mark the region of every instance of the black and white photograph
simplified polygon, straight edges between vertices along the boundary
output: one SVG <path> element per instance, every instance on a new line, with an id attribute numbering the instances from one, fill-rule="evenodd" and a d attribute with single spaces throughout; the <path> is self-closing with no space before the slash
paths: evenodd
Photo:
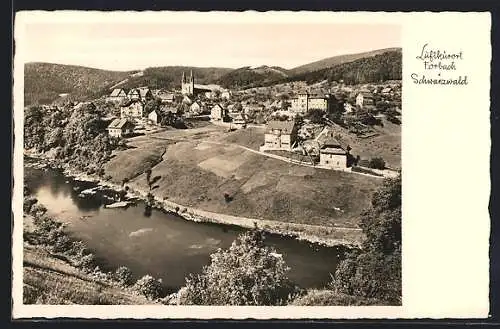
<path id="1" fill-rule="evenodd" d="M 419 86 L 403 74 L 402 25 L 376 20 L 285 22 L 239 20 L 236 12 L 226 21 L 195 19 L 203 16 L 175 14 L 173 19 L 135 21 L 112 13 L 96 14 L 97 19 L 85 19 L 83 10 L 60 20 L 56 11 L 23 24 L 18 69 L 22 71 L 22 94 L 16 94 L 22 117 L 22 218 L 16 218 L 22 230 L 22 305 L 116 305 L 185 306 L 280 306 L 403 307 L 403 240 L 407 237 L 402 230 L 402 169 L 403 81 L 417 88 L 439 88 Z M 424 45 L 429 52 L 430 65 L 433 45 Z M 432 79 L 431 69 L 420 79 Z"/>

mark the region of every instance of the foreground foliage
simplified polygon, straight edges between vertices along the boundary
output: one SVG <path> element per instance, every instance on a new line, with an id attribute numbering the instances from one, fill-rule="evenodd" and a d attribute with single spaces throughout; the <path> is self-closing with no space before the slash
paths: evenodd
<path id="1" fill-rule="evenodd" d="M 333 286 L 337 292 L 369 298 L 376 298 L 390 304 L 401 304 L 401 298 L 401 175 L 394 179 L 386 179 L 383 186 L 374 194 L 372 201 L 372 207 L 363 214 L 361 220 L 361 226 L 366 236 L 362 249 L 349 254 L 347 258 L 340 263 L 336 271 Z"/>
<path id="2" fill-rule="evenodd" d="M 263 233 L 257 228 L 238 237 L 228 250 L 219 250 L 211 256 L 211 264 L 203 269 L 202 274 L 189 276 L 186 280 L 186 286 L 181 290 L 180 303 L 190 305 L 194 304 L 199 305 L 285 305 L 291 296 L 298 291 L 296 286 L 288 279 L 287 275 L 289 268 L 279 254 L 272 248 L 265 246 Z"/>
<path id="3" fill-rule="evenodd" d="M 34 149 L 40 152 L 52 151 L 54 160 L 59 160 L 89 174 L 104 174 L 103 165 L 110 157 L 112 152 L 119 144 L 119 140 L 108 136 L 106 129 L 108 122 L 103 120 L 104 112 L 91 103 L 90 103 L 74 111 L 71 106 L 62 107 L 52 111 L 45 110 L 41 107 L 35 106 L 26 109 L 24 113 L 24 148 L 29 149 Z"/>

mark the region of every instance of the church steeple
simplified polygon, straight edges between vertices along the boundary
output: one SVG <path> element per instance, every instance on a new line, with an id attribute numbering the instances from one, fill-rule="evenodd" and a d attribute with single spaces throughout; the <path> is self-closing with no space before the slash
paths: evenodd
<path id="1" fill-rule="evenodd" d="M 185 83 L 186 79 L 185 81 L 185 74 L 186 73 L 182 72 L 182 81 L 180 82 Z"/>
<path id="2" fill-rule="evenodd" d="M 193 72 L 191 68 L 190 73 L 190 78 L 189 82 L 194 82 Z"/>

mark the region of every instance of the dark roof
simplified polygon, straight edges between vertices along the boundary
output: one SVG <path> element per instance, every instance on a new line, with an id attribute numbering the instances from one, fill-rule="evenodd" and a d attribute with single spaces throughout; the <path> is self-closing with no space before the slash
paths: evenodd
<path id="1" fill-rule="evenodd" d="M 323 146 L 320 150 L 320 153 L 334 154 L 343 155 L 347 154 L 346 150 L 340 147 L 327 147 Z"/>
<path id="2" fill-rule="evenodd" d="M 347 144 L 334 137 L 333 133 L 331 130 L 326 137 L 322 140 L 321 145 L 321 149 L 332 148 L 339 148 L 346 151 L 349 147 Z"/>
<path id="3" fill-rule="evenodd" d="M 134 124 L 125 118 L 121 119 L 115 119 L 109 124 L 108 129 L 111 128 L 113 128 L 122 129 L 125 125 L 134 126 Z"/>
<path id="4" fill-rule="evenodd" d="M 280 130 L 284 134 L 291 134 L 295 125 L 295 120 L 287 121 L 272 120 L 267 123 L 266 132 L 272 132 L 272 130 Z"/>
<path id="5" fill-rule="evenodd" d="M 139 103 L 143 104 L 139 101 L 141 100 L 129 100 L 131 99 L 128 100 L 122 104 L 121 103 L 121 107 L 127 107 L 134 103 Z"/>

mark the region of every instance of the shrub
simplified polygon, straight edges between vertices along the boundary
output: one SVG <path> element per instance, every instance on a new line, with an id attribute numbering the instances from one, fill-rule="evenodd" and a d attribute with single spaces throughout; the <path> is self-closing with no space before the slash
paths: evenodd
<path id="1" fill-rule="evenodd" d="M 223 194 L 225 202 L 228 203 L 233 200 L 233 197 L 228 193 L 226 192 Z"/>
<path id="2" fill-rule="evenodd" d="M 337 292 L 355 295 L 367 298 L 375 298 L 391 304 L 401 304 L 401 180 L 401 174 L 397 178 L 385 180 L 383 186 L 373 194 L 371 208 L 362 214 L 360 225 L 366 237 L 361 250 L 349 254 L 338 266 L 332 285 Z"/>
<path id="3" fill-rule="evenodd" d="M 353 166 L 351 170 L 354 172 L 358 172 L 372 175 L 381 177 L 384 176 L 380 174 L 373 171 L 369 169 L 363 168 L 364 167 Z"/>
<path id="4" fill-rule="evenodd" d="M 89 270 L 93 268 L 94 268 L 96 259 L 95 260 L 95 256 L 93 253 L 89 253 L 89 254 L 82 256 L 80 260 L 79 265 L 81 267 L 85 270 Z"/>
<path id="5" fill-rule="evenodd" d="M 85 244 L 81 241 L 76 241 L 72 242 L 69 252 L 70 255 L 79 256 L 83 256 L 86 250 L 86 248 Z"/>
<path id="6" fill-rule="evenodd" d="M 128 267 L 124 266 L 120 266 L 122 267 L 117 268 L 115 272 L 115 277 L 117 281 L 121 284 L 125 286 L 130 286 L 132 283 L 132 274 L 131 270 Z"/>
<path id="7" fill-rule="evenodd" d="M 334 290 L 325 289 L 321 290 L 313 289 L 304 294 L 299 296 L 291 302 L 291 305 L 298 306 L 353 306 L 372 305 L 379 304 L 379 301 L 376 299 L 370 299 L 362 297 L 345 294 L 333 291 Z"/>
<path id="8" fill-rule="evenodd" d="M 381 169 L 381 170 L 385 169 L 385 164 L 386 166 L 384 159 L 381 157 L 375 157 L 371 159 L 369 164 L 370 168 L 377 169 Z"/>
<path id="9" fill-rule="evenodd" d="M 26 213 L 31 213 L 32 209 L 32 207 L 36 204 L 38 200 L 35 197 L 31 196 L 26 196 L 25 198 L 24 196 L 23 207 L 23 211 Z"/>
<path id="10" fill-rule="evenodd" d="M 203 269 L 202 273 L 198 275 L 190 275 L 186 280 L 186 285 L 182 291 L 179 303 L 193 305 L 285 305 L 292 294 L 296 293 L 297 288 L 288 278 L 287 274 L 289 269 L 281 256 L 277 254 L 273 248 L 265 246 L 263 232 L 258 229 L 254 229 L 237 237 L 228 250 L 219 250 L 211 256 L 211 264 Z"/>
<path id="11" fill-rule="evenodd" d="M 149 275 L 145 275 L 135 283 L 134 288 L 139 292 L 149 299 L 156 299 L 161 297 L 162 291 L 162 285 L 161 280 L 158 280 Z"/>
<path id="12" fill-rule="evenodd" d="M 35 216 L 40 216 L 44 215 L 47 211 L 47 208 L 44 206 L 38 203 L 34 204 L 33 205 L 31 208 L 31 214 L 33 214 Z"/>
<path id="13" fill-rule="evenodd" d="M 67 235 L 63 234 L 60 234 L 56 239 L 54 244 L 53 246 L 53 250 L 56 252 L 63 252 L 68 251 L 71 247 L 71 242 Z"/>

